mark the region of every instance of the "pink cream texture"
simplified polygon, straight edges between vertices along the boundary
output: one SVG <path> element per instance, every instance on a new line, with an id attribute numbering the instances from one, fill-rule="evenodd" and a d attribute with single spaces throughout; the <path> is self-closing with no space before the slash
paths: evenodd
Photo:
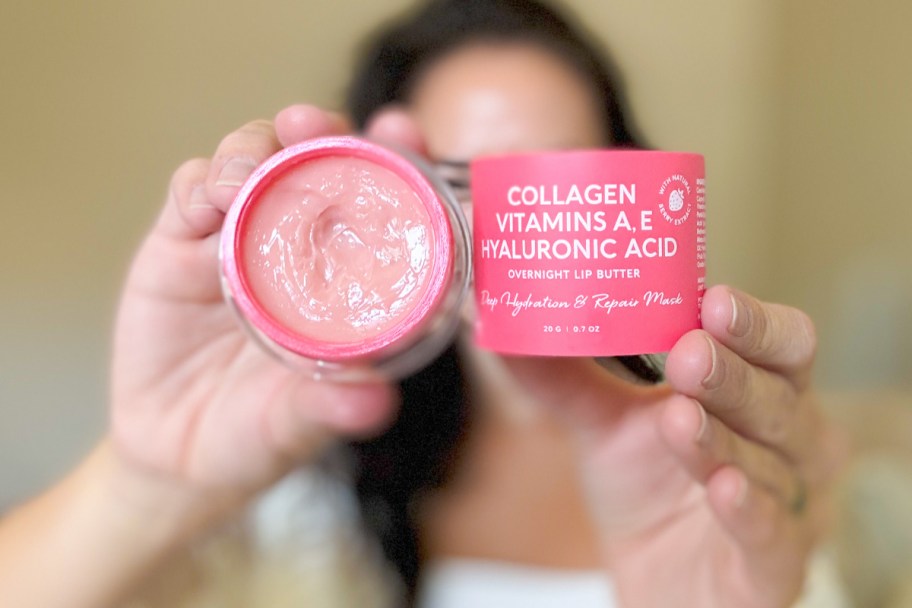
<path id="1" fill-rule="evenodd" d="M 421 200 L 404 180 L 391 171 L 364 159 L 331 156 L 314 159 L 292 168 L 266 188 L 246 216 L 239 243 L 242 272 L 254 301 L 279 324 L 307 339 L 340 344 L 371 340 L 390 330 L 417 307 L 431 280 L 432 253 L 434 246 L 430 217 Z"/>

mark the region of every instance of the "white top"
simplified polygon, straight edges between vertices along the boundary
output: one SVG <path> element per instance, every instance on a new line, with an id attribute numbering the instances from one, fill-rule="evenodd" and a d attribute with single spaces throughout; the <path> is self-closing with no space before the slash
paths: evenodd
<path id="1" fill-rule="evenodd" d="M 417 604 L 421 608 L 552 608 L 562 606 L 577 608 L 612 608 L 616 606 L 613 591 L 607 577 L 598 572 L 590 571 L 558 570 L 479 560 L 449 559 L 429 564 L 425 567 Z"/>
<path id="2" fill-rule="evenodd" d="M 610 578 L 597 571 L 560 570 L 481 560 L 448 559 L 426 565 L 418 598 L 417 608 L 550 608 L 566 606 L 576 608 L 618 608 Z M 811 562 L 804 593 L 793 608 L 849 608 L 847 597 L 837 576 L 830 556 L 824 552 L 818 552 Z"/>

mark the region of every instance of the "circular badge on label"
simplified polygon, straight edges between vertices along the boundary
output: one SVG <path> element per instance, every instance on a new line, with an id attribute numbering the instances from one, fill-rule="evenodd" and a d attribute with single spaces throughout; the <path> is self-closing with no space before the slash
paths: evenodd
<path id="1" fill-rule="evenodd" d="M 674 174 L 665 179 L 659 189 L 659 210 L 663 218 L 672 225 L 679 226 L 687 222 L 692 210 L 691 184 L 687 178 L 680 174 Z"/>

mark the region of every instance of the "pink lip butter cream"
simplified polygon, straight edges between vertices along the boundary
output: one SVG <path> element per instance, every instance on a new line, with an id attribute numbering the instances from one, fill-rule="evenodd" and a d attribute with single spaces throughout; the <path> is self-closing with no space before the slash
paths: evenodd
<path id="1" fill-rule="evenodd" d="M 221 236 L 220 253 L 224 292 L 254 336 L 281 359 L 320 378 L 357 379 L 373 373 L 398 378 L 425 365 L 447 345 L 456 329 L 470 274 L 469 236 L 466 221 L 451 191 L 418 160 L 356 137 L 328 137 L 310 140 L 282 150 L 258 167 L 241 189 L 227 215 Z"/>
<path id="2" fill-rule="evenodd" d="M 610 356 L 666 352 L 687 331 L 700 327 L 700 308 L 705 286 L 705 186 L 703 157 L 697 154 L 630 150 L 588 150 L 478 158 L 471 166 L 475 302 L 477 311 L 475 333 L 478 345 L 496 352 L 530 355 L 579 356 Z"/>

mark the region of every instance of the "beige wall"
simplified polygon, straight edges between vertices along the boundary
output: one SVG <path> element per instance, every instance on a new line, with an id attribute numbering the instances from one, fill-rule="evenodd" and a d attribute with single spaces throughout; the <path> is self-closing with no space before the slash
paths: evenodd
<path id="1" fill-rule="evenodd" d="M 834 2 L 815 1 L 787 2 L 783 30 L 786 40 L 782 96 L 786 102 L 780 148 L 784 199 L 779 207 L 775 238 L 781 239 L 771 270 L 778 278 L 778 293 L 812 311 L 822 330 L 821 362 L 828 381 L 834 384 L 869 387 L 892 383 L 912 386 L 912 199 L 909 180 L 912 173 L 912 44 L 907 30 L 912 22 L 912 3 L 901 0 Z"/>
<path id="2" fill-rule="evenodd" d="M 209 153 L 222 134 L 241 123 L 302 99 L 337 106 L 356 41 L 364 31 L 407 2 L 233 2 L 131 3 L 108 0 L 79 4 L 39 0 L 5 8 L 0 24 L 0 197 L 0 278 L 0 505 L 43 484 L 87 448 L 103 428 L 108 331 L 118 286 L 132 250 L 157 209 L 170 172 L 183 158 Z M 633 103 L 647 136 L 660 147 L 706 153 L 709 180 L 710 280 L 735 284 L 766 297 L 804 306 L 818 319 L 823 339 L 821 379 L 827 385 L 909 385 L 911 252 L 904 238 L 912 216 L 904 170 L 912 165 L 912 61 L 905 30 L 912 19 L 906 0 L 823 2 L 744 0 L 593 2 L 571 1 L 583 20 L 607 39 L 625 71 Z"/>

